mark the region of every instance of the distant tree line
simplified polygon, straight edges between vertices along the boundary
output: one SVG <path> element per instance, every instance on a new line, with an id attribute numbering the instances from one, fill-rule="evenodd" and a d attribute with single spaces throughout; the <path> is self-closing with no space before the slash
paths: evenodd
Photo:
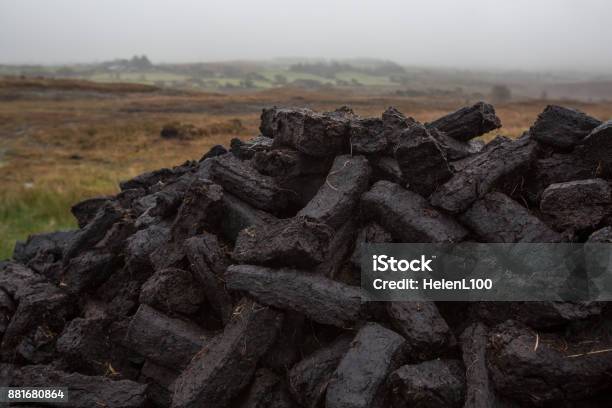
<path id="1" fill-rule="evenodd" d="M 146 55 L 137 56 L 135 55 L 130 59 L 128 64 L 134 68 L 141 70 L 145 70 L 149 69 L 153 67 L 153 65 L 150 61 Z"/>

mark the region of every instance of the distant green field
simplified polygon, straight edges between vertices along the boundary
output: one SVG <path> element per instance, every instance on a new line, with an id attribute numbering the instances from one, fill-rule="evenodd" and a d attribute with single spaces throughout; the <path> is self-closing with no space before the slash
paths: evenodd
<path id="1" fill-rule="evenodd" d="M 296 72 L 288 70 L 281 70 L 279 69 L 273 70 L 268 69 L 260 72 L 260 73 L 273 81 L 276 75 L 282 75 L 290 82 L 297 80 L 315 80 L 324 83 L 328 82 L 332 84 L 333 80 L 312 74 Z"/>
<path id="2" fill-rule="evenodd" d="M 350 82 L 354 79 L 363 85 L 368 86 L 384 86 L 393 84 L 388 76 L 376 76 L 355 72 L 347 71 L 349 72 L 342 72 L 337 74 L 336 78 Z"/>
<path id="3" fill-rule="evenodd" d="M 265 70 L 259 73 L 273 81 L 276 75 L 281 75 L 285 77 L 289 83 L 298 80 L 312 80 L 317 81 L 323 84 L 335 84 L 337 79 L 350 82 L 354 79 L 363 85 L 370 86 L 383 86 L 392 84 L 388 76 L 374 76 L 352 71 L 346 71 L 337 73 L 333 79 L 307 73 L 296 72 L 289 70 Z"/>

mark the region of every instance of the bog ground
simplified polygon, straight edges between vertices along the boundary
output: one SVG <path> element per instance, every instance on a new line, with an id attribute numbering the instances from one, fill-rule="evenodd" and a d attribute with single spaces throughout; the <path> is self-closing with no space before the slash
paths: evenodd
<path id="1" fill-rule="evenodd" d="M 332 110 L 341 105 L 350 105 L 358 114 L 378 116 L 391 105 L 423 122 L 428 121 L 475 101 L 451 96 L 418 96 L 372 95 L 344 89 L 305 90 L 300 88 L 278 88 L 265 90 L 233 92 L 229 94 L 177 91 L 133 84 L 98 84 L 82 81 L 0 80 L 0 259 L 9 258 L 16 240 L 23 240 L 29 233 L 74 228 L 76 224 L 69 210 L 70 205 L 86 197 L 117 193 L 118 182 L 148 170 L 179 164 L 187 160 L 196 160 L 214 144 L 228 145 L 232 137 L 247 138 L 257 133 L 261 108 L 275 105 L 296 105 L 313 107 L 318 110 Z M 484 137 L 500 134 L 516 137 L 529 127 L 547 104 L 556 103 L 577 108 L 602 120 L 612 117 L 612 102 L 596 103 L 542 100 L 524 100 L 495 105 L 504 127 Z M 160 135 L 161 127 L 172 122 L 194 125 L 200 132 L 187 138 L 163 139 Z"/>

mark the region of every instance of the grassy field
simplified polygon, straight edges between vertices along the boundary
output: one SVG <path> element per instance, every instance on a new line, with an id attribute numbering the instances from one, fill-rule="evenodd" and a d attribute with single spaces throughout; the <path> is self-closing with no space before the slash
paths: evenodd
<path id="1" fill-rule="evenodd" d="M 425 97 L 418 98 L 366 95 L 344 90 L 306 91 L 296 88 L 281 88 L 229 94 L 213 93 L 170 92 L 147 88 L 137 89 L 128 84 L 89 84 L 83 81 L 55 83 L 47 81 L 25 85 L 9 81 L 0 81 L 0 259 L 10 257 L 16 240 L 24 240 L 30 233 L 75 228 L 75 223 L 69 211 L 71 205 L 87 197 L 116 193 L 118 182 L 148 170 L 180 164 L 186 160 L 197 159 L 214 144 L 228 144 L 232 137 L 246 138 L 257 134 L 261 107 L 275 105 L 299 105 L 324 110 L 347 104 L 361 115 L 380 115 L 385 108 L 392 105 L 421 121 L 428 121 L 473 101 Z M 548 102 L 535 100 L 509 103 L 496 106 L 504 126 L 499 133 L 516 137 L 527 129 Z M 192 124 L 204 130 L 205 135 L 192 140 L 163 140 L 159 135 L 162 125 L 173 121 Z M 583 103 L 559 102 L 582 110 L 602 119 L 612 118 L 612 103 Z M 236 119 L 243 125 L 231 133 L 222 131 Z"/>

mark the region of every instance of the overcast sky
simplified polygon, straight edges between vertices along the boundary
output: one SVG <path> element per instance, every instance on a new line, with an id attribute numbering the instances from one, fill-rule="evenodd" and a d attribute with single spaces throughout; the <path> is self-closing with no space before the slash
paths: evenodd
<path id="1" fill-rule="evenodd" d="M 603 71 L 612 70 L 612 1 L 608 0 L 368 0 L 119 0 L 0 0 L 0 63 L 55 63 L 100 61 L 146 53 L 153 62 L 182 62 L 283 57 L 314 57 L 335 58 L 368 57 L 391 59 L 403 64 L 468 68 L 569 69 Z"/>

